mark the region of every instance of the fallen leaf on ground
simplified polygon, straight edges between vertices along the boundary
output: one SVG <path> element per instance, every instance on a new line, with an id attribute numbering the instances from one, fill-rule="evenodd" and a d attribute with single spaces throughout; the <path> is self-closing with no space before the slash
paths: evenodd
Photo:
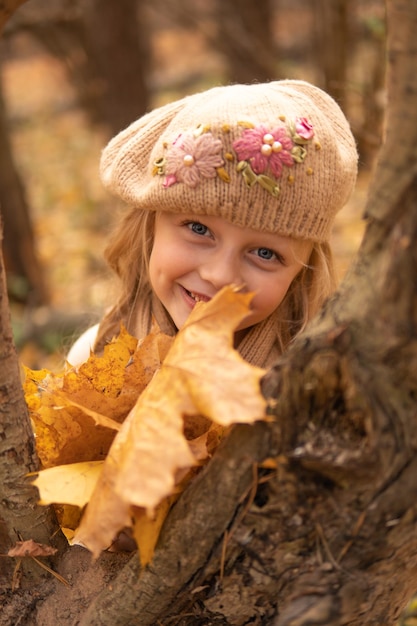
<path id="1" fill-rule="evenodd" d="M 31 539 L 24 541 L 17 541 L 15 545 L 8 550 L 7 556 L 14 557 L 30 557 L 49 556 L 55 554 L 57 551 L 57 549 L 51 546 L 43 544 L 38 543 Z"/>

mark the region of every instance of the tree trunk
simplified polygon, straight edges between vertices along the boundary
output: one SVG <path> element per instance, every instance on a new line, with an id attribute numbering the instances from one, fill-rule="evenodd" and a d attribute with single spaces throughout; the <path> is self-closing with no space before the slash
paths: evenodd
<path id="1" fill-rule="evenodd" d="M 384 112 L 385 103 L 384 98 L 385 75 L 386 38 L 385 33 L 386 25 L 382 19 L 376 20 L 374 25 L 369 25 L 365 37 L 372 42 L 372 51 L 368 51 L 368 57 L 366 61 L 366 75 L 362 78 L 361 93 L 363 116 L 360 126 L 355 132 L 362 166 L 369 167 L 374 163 L 375 156 L 378 152 L 383 134 Z"/>
<path id="2" fill-rule="evenodd" d="M 36 251 L 34 234 L 23 185 L 14 162 L 12 151 L 8 135 L 8 127 L 1 83 L 0 79 L 0 211 L 3 216 L 5 236 L 3 243 L 5 262 L 8 272 L 10 293 L 13 298 L 24 301 L 31 306 L 37 306 L 47 304 L 49 299 L 42 268 Z"/>
<path id="3" fill-rule="evenodd" d="M 8 303 L 6 281 L 0 245 L 0 427 L 0 540 L 2 553 L 18 540 L 31 538 L 38 542 L 49 543 L 53 534 L 56 533 L 55 543 L 62 548 L 63 544 L 56 521 L 49 508 L 37 506 L 38 493 L 27 479 L 27 473 L 35 470 L 39 467 L 34 444 L 34 439 L 21 386 L 19 364 L 13 341 Z M 2 3 L 0 7 L 0 33 L 7 20 L 23 1 L 16 0 Z M 6 581 L 10 583 L 13 568 L 5 559 L 1 559 L 0 575 L 2 586 Z M 23 569 L 27 576 L 38 578 L 42 571 L 33 561 Z M 2 224 L 0 218 L 0 244 L 2 243 Z"/>
<path id="4" fill-rule="evenodd" d="M 96 108 L 99 112 L 100 118 L 109 126 L 112 136 L 146 112 L 149 106 L 148 70 L 150 63 L 150 46 L 143 13 L 143 0 L 120 0 L 116 2 L 108 2 L 108 0 L 89 0 L 85 3 L 82 19 L 85 31 L 85 44 L 88 60 L 88 67 L 94 80 L 91 84 L 96 101 Z"/>
<path id="5" fill-rule="evenodd" d="M 121 0 L 115 3 L 104 0 L 84 0 L 77 3 L 60 2 L 45 4 L 39 9 L 28 5 L 19 20 L 15 20 L 15 30 L 20 31 L 25 30 L 38 40 L 42 46 L 63 63 L 69 79 L 76 91 L 79 102 L 92 123 L 104 126 L 111 137 L 146 112 L 149 107 L 150 94 L 148 77 L 151 60 L 151 53 L 143 0 Z"/>
<path id="6" fill-rule="evenodd" d="M 350 0 L 315 0 L 313 7 L 315 20 L 316 47 L 319 66 L 323 73 L 323 89 L 333 96 L 342 108 L 346 111 L 346 89 L 349 46 L 351 42 L 350 31 L 350 21 L 355 10 L 355 3 Z"/>
<path id="7" fill-rule="evenodd" d="M 215 7 L 215 20 L 218 28 L 216 46 L 226 57 L 228 69 L 228 78 L 230 82 L 246 83 L 254 81 L 263 82 L 276 78 L 277 72 L 277 55 L 273 39 L 273 14 L 270 0 L 259 2 L 252 0 L 241 0 L 237 3 L 233 0 L 216 0 Z"/>
<path id="8" fill-rule="evenodd" d="M 41 543 L 50 544 L 53 535 L 59 529 L 50 509 L 37 505 L 38 494 L 26 475 L 40 468 L 35 449 L 34 438 L 22 390 L 18 359 L 13 342 L 9 313 L 5 276 L 2 256 L 0 252 L 0 328 L 1 332 L 0 355 L 0 500 L 0 540 L 2 554 L 18 540 L 33 539 Z M 3 576 L 11 578 L 11 566 L 2 558 Z M 35 575 L 43 572 L 32 562 L 28 563 L 33 566 L 27 569 L 27 575 L 31 570 Z M 53 543 L 63 548 L 64 544 L 58 532 Z"/>

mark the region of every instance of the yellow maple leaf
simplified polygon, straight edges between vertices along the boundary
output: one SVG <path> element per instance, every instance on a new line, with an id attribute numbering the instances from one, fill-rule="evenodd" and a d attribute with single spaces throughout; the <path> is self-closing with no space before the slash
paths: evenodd
<path id="1" fill-rule="evenodd" d="M 103 461 L 86 462 L 62 465 L 46 469 L 38 473 L 36 479 L 32 482 L 38 489 L 41 495 L 39 503 L 45 505 L 54 503 L 59 504 L 69 503 L 80 508 L 84 507 L 89 501 L 96 485 L 103 465 Z"/>
<path id="2" fill-rule="evenodd" d="M 77 370 L 71 367 L 65 372 L 56 375 L 44 370 L 38 372 L 27 369 L 24 385 L 25 396 L 36 437 L 37 451 L 44 468 L 58 465 L 104 459 L 114 438 L 115 433 L 160 365 L 161 361 L 173 339 L 164 335 L 156 328 L 140 343 L 122 328 L 119 336 L 105 347 L 103 356 L 91 355 L 87 362 Z"/>
<path id="3" fill-rule="evenodd" d="M 260 379 L 265 372 L 247 363 L 233 348 L 234 330 L 248 313 L 252 294 L 240 294 L 230 287 L 225 287 L 210 302 L 197 304 L 183 328 L 178 334 L 161 367 L 140 397 L 116 435 L 75 538 L 97 556 L 125 525 L 131 525 L 131 514 L 133 507 L 144 508 L 151 517 L 162 501 L 173 493 L 178 479 L 198 462 L 183 433 L 185 417 L 201 415 L 223 426 L 239 422 L 250 423 L 265 417 L 265 401 L 260 391 Z"/>
<path id="4" fill-rule="evenodd" d="M 81 365 L 76 373 L 75 379 L 82 377 L 90 381 L 92 388 L 101 393 L 111 397 L 118 397 L 123 386 L 124 382 L 126 365 L 129 361 L 136 349 L 137 345 L 137 340 L 128 333 L 123 326 L 121 332 L 116 341 L 113 341 L 105 346 L 104 351 L 104 358 L 91 353 L 90 357 L 86 362 Z M 71 390 L 67 384 L 67 391 Z"/>
<path id="5" fill-rule="evenodd" d="M 145 567 L 152 559 L 157 541 L 163 524 L 168 514 L 171 507 L 179 497 L 179 493 L 174 495 L 164 498 L 156 508 L 152 516 L 149 515 L 144 508 L 132 507 L 133 527 L 133 535 L 139 549 L 139 556 L 142 567 Z"/>

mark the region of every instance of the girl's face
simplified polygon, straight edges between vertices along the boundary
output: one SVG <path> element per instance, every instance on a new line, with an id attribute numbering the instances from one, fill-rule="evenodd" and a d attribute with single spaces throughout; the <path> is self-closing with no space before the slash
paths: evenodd
<path id="1" fill-rule="evenodd" d="M 238 330 L 243 330 L 267 318 L 281 303 L 292 281 L 309 258 L 313 243 L 236 226 L 219 217 L 161 212 L 156 216 L 154 242 L 149 265 L 150 282 L 155 293 L 167 310 L 178 329 L 182 327 L 197 301 L 209 301 L 223 286 L 232 284 L 255 294 L 251 304 L 251 313 L 240 325 Z"/>

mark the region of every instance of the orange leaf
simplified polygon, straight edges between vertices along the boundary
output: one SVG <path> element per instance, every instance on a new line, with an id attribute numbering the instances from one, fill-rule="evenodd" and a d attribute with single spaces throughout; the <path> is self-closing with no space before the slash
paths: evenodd
<path id="1" fill-rule="evenodd" d="M 237 293 L 230 286 L 219 292 L 210 302 L 197 304 L 183 328 L 178 334 L 161 367 L 143 393 L 118 432 L 104 464 L 102 472 L 75 538 L 88 548 L 97 556 L 125 525 L 132 507 L 142 507 L 151 517 L 160 503 L 174 492 L 177 478 L 195 465 L 198 461 L 184 435 L 184 416 L 202 415 L 224 426 L 237 422 L 249 423 L 265 417 L 265 401 L 260 391 L 260 379 L 265 371 L 246 363 L 233 348 L 233 331 L 248 313 L 251 295 Z"/>
<path id="2" fill-rule="evenodd" d="M 36 446 L 42 464 L 45 468 L 63 464 L 104 459 L 114 438 L 115 433 L 160 365 L 161 354 L 165 354 L 167 344 L 172 343 L 172 338 L 167 337 L 155 328 L 140 344 L 122 328 L 120 335 L 106 347 L 102 357 L 91 355 L 90 359 L 77 370 L 72 368 L 61 374 L 56 375 L 44 370 L 38 372 L 27 369 L 24 385 L 25 396 L 36 435 Z"/>

